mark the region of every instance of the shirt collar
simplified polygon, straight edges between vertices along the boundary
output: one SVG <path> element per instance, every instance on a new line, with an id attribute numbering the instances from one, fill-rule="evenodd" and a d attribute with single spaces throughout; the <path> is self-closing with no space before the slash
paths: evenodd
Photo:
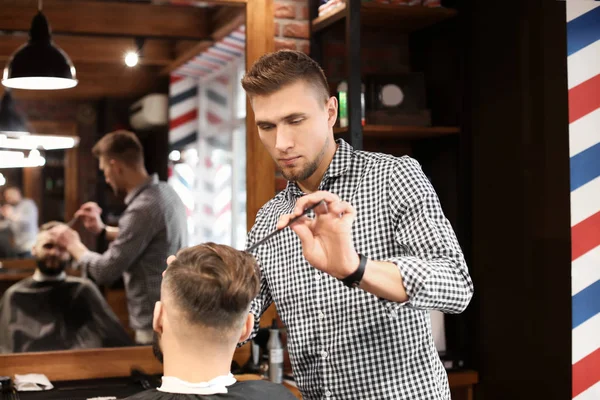
<path id="1" fill-rule="evenodd" d="M 352 161 L 354 150 L 352 146 L 340 138 L 335 140 L 336 145 L 338 146 L 333 158 L 321 182 L 320 188 L 327 179 L 338 177 L 342 175 L 350 168 Z M 293 194 L 299 197 L 303 194 L 296 182 L 288 181 L 286 189 L 289 193 Z"/>
<path id="2" fill-rule="evenodd" d="M 33 280 L 38 282 L 59 281 L 63 281 L 66 279 L 66 275 L 65 271 L 62 271 L 59 275 L 55 276 L 49 276 L 44 274 L 38 269 L 36 269 L 33 276 Z"/>
<path id="3" fill-rule="evenodd" d="M 124 201 L 126 205 L 129 205 L 134 198 L 144 189 L 148 186 L 152 184 L 157 184 L 159 181 L 158 176 L 155 172 L 146 180 L 141 184 L 128 193 Z"/>
<path id="4" fill-rule="evenodd" d="M 233 385 L 236 381 L 235 377 L 230 373 L 227 375 L 218 376 L 207 382 L 191 383 L 172 376 L 163 376 L 161 385 L 157 390 L 164 392 L 176 394 L 187 394 L 208 395 L 220 393 L 228 393 L 227 387 Z"/>

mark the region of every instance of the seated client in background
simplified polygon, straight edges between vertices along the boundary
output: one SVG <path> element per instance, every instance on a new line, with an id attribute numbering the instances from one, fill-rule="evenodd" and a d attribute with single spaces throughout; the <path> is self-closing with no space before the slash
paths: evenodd
<path id="1" fill-rule="evenodd" d="M 32 277 L 26 278 L 10 287 L 0 301 L 0 353 L 8 353 L 126 346 L 134 344 L 98 289 L 91 281 L 66 275 L 65 268 L 71 260 L 69 253 L 57 246 L 48 230 L 62 223 L 50 222 L 42 226 L 31 251 L 37 262 L 37 267 Z"/>

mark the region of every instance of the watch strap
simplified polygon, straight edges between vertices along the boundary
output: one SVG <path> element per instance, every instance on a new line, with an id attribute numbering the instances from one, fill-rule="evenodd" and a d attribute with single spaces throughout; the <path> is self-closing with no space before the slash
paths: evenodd
<path id="1" fill-rule="evenodd" d="M 359 286 L 360 283 L 363 277 L 368 259 L 363 254 L 358 254 L 360 259 L 359 265 L 356 271 L 341 280 L 346 286 L 353 288 Z"/>

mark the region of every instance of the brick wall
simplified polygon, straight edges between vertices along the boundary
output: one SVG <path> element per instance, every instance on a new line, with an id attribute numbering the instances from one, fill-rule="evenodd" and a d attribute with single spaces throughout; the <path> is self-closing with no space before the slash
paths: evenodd
<path id="1" fill-rule="evenodd" d="M 308 0 L 275 0 L 274 8 L 275 26 L 275 49 L 290 49 L 302 51 L 308 54 L 309 50 L 309 32 L 310 30 L 309 23 Z"/>

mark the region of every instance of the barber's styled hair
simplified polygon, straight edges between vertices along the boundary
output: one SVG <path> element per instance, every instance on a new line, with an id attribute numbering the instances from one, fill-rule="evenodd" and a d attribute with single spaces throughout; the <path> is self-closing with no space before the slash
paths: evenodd
<path id="1" fill-rule="evenodd" d="M 314 87 L 325 102 L 330 98 L 329 89 L 326 77 L 321 67 L 312 58 L 300 51 L 288 50 L 281 50 L 264 55 L 257 60 L 241 81 L 242 86 L 250 98 L 257 95 L 261 96 L 273 94 L 284 87 L 302 80 Z"/>
<path id="2" fill-rule="evenodd" d="M 143 148 L 135 133 L 124 130 L 118 130 L 106 134 L 96 143 L 92 149 L 93 155 L 97 158 L 103 156 L 121 161 L 131 166 L 136 166 L 143 165 L 144 161 L 144 155 Z"/>
<path id="3" fill-rule="evenodd" d="M 249 304 L 258 293 L 260 284 L 258 267 L 255 259 L 251 254 L 237 250 L 229 246 L 212 243 L 206 243 L 180 250 L 177 254 L 177 259 L 170 264 L 166 271 L 163 282 L 165 289 L 171 293 L 177 305 L 186 315 L 190 323 L 219 329 L 235 327 L 249 311 Z"/>

